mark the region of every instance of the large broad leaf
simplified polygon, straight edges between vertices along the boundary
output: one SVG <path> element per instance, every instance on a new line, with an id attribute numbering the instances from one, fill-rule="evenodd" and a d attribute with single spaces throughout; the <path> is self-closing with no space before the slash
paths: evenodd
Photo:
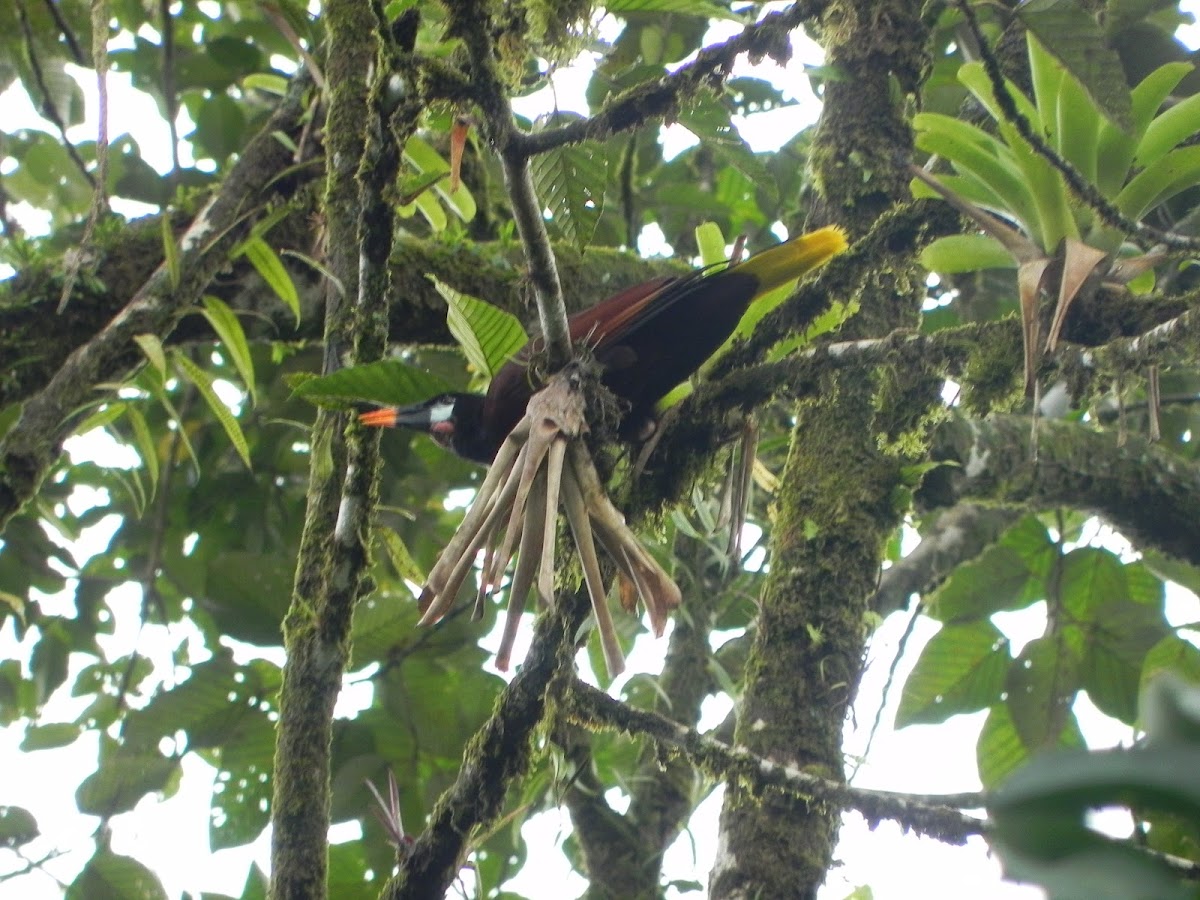
<path id="1" fill-rule="evenodd" d="M 329 375 L 308 378 L 295 385 L 294 395 L 316 402 L 342 400 L 360 400 L 386 405 L 404 405 L 423 401 L 431 397 L 451 390 L 449 383 L 435 375 L 394 359 L 390 359 L 340 370 Z"/>
<path id="2" fill-rule="evenodd" d="M 985 788 L 994 787 L 1030 760 L 1033 754 L 1018 732 L 1008 705 L 992 708 L 981 730 L 976 749 L 977 763 L 980 779 Z M 1057 746 L 1081 748 L 1085 743 L 1074 714 L 1070 713 L 1058 737 Z"/>
<path id="3" fill-rule="evenodd" d="M 1131 104 L 1120 58 L 1109 46 L 1105 36 L 1095 17 L 1073 0 L 1027 0 L 1018 5 L 1016 12 L 1029 31 L 1079 82 L 1106 117 L 1125 130 L 1132 126 Z"/>
<path id="4" fill-rule="evenodd" d="M 534 157 L 531 163 L 532 175 L 537 194 L 552 214 L 554 223 L 567 239 L 582 249 L 590 242 L 603 210 L 609 163 L 608 157 L 602 145 L 590 143 L 556 147 Z M 582 117 L 572 114 L 560 113 L 554 118 L 553 125 L 561 125 Z"/>
<path id="5" fill-rule="evenodd" d="M 962 621 L 989 615 L 997 611 L 1022 608 L 1044 596 L 1044 584 L 1058 550 L 1043 526 L 1034 516 L 1029 516 L 1010 529 L 1001 540 L 976 560 L 959 567 L 945 584 L 933 595 L 928 604 L 928 614 L 944 622 Z"/>
<path id="6" fill-rule="evenodd" d="M 503 310 L 458 291 L 435 278 L 431 278 L 438 292 L 448 304 L 447 323 L 451 332 L 462 348 L 470 364 L 489 379 L 528 342 L 528 337 L 518 319 Z"/>
<path id="7" fill-rule="evenodd" d="M 165 757 L 153 748 L 139 753 L 118 749 L 103 755 L 98 769 L 82 782 L 76 792 L 76 803 L 81 813 L 105 817 L 132 810 L 146 793 L 172 790 L 180 776 L 179 759 Z"/>
<path id="8" fill-rule="evenodd" d="M 953 715 L 987 708 L 999 700 L 1011 658 L 1006 637 L 989 620 L 970 623 L 945 625 L 926 645 L 914 669 L 905 684 L 896 715 L 897 728 L 913 724 L 942 722 Z"/>
<path id="9" fill-rule="evenodd" d="M 1007 697 L 1006 703 L 1014 725 L 1024 744 L 1031 752 L 1056 746 L 1063 726 L 1072 716 L 1071 707 L 1079 688 L 1079 657 L 1065 641 L 1047 637 L 1029 642 L 1009 668 L 1005 682 Z"/>
<path id="10" fill-rule="evenodd" d="M 65 895 L 66 900 L 157 900 L 166 900 L 168 895 L 156 876 L 144 865 L 131 857 L 119 855 L 107 850 L 100 850 L 88 863 L 68 888 Z"/>

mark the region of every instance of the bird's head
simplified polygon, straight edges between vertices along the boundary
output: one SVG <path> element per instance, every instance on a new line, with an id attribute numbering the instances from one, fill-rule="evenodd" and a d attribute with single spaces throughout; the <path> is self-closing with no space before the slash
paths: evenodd
<path id="1" fill-rule="evenodd" d="M 385 407 L 361 414 L 358 419 L 365 425 L 381 427 L 401 427 L 422 431 L 430 435 L 438 444 L 467 459 L 486 464 L 491 462 L 497 445 L 484 428 L 483 417 L 484 397 L 466 393 L 444 393 L 420 403 L 402 407 Z"/>

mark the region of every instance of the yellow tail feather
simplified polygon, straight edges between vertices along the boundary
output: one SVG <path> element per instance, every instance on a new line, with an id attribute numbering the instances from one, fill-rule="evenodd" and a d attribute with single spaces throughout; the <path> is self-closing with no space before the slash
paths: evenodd
<path id="1" fill-rule="evenodd" d="M 731 269 L 741 274 L 751 274 L 758 279 L 757 296 L 768 292 L 790 281 L 797 279 L 847 248 L 847 240 L 844 232 L 839 226 L 828 226 L 799 236 L 758 254 Z"/>

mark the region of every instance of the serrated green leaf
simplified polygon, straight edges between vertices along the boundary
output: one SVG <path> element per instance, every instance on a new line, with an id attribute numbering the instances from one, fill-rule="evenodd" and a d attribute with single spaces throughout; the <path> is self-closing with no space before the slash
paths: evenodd
<path id="1" fill-rule="evenodd" d="M 256 404 L 257 398 L 254 366 L 248 342 L 239 320 L 230 307 L 217 297 L 206 295 L 203 299 L 204 308 L 202 313 L 218 336 L 223 346 L 241 377 L 250 397 L 252 404 Z"/>
<path id="2" fill-rule="evenodd" d="M 999 700 L 1011 659 L 1006 638 L 989 620 L 947 625 L 928 642 L 904 686 L 896 716 L 896 726 L 900 728 L 913 724 L 942 722 L 953 715 L 987 708 Z"/>
<path id="3" fill-rule="evenodd" d="M 298 325 L 301 318 L 299 297 L 295 285 L 279 257 L 275 252 L 261 237 L 251 236 L 231 252 L 231 257 L 245 256 L 278 297 L 292 311 Z"/>
<path id="4" fill-rule="evenodd" d="M 433 374 L 394 359 L 387 359 L 364 365 L 339 370 L 329 375 L 309 378 L 295 385 L 293 389 L 294 395 L 315 402 L 323 400 L 362 400 L 384 405 L 405 405 L 422 401 L 451 390 L 449 383 Z"/>
<path id="5" fill-rule="evenodd" d="M 609 159 L 602 147 L 589 144 L 556 147 L 531 159 L 531 173 L 537 193 L 543 203 L 551 212 L 554 224 L 567 239 L 583 250 L 591 240 L 603 211 L 605 189 L 607 184 Z M 553 123 L 558 125 L 581 117 L 559 114 Z"/>
<path id="6" fill-rule="evenodd" d="M 448 302 L 447 323 L 450 331 L 463 350 L 470 364 L 489 379 L 528 342 L 528 336 L 517 319 L 501 309 L 458 291 L 433 276 L 429 276 L 438 292 Z"/>
<path id="7" fill-rule="evenodd" d="M 238 422 L 231 410 L 227 407 L 214 390 L 211 377 L 183 353 L 175 353 L 174 361 L 186 379 L 196 387 L 208 406 L 222 426 L 239 456 L 248 469 L 252 468 L 250 459 L 249 446 Z"/>

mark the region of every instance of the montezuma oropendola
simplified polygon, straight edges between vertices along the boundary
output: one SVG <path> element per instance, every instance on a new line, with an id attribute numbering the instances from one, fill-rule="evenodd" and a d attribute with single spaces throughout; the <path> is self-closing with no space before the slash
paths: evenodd
<path id="1" fill-rule="evenodd" d="M 569 318 L 571 341 L 586 341 L 602 369 L 601 382 L 628 406 L 619 427 L 622 437 L 633 438 L 653 419 L 655 403 L 692 374 L 728 339 L 754 299 L 808 272 L 846 248 L 845 234 L 834 226 L 799 236 L 713 274 L 701 270 L 686 276 L 663 276 L 628 288 Z M 412 406 L 383 408 L 361 414 L 360 421 L 373 426 L 411 428 L 428 432 L 438 443 L 469 460 L 489 464 L 506 437 L 524 415 L 534 389 L 526 371 L 528 358 L 541 342 L 535 338 L 498 370 L 485 395 L 449 392 Z"/>

